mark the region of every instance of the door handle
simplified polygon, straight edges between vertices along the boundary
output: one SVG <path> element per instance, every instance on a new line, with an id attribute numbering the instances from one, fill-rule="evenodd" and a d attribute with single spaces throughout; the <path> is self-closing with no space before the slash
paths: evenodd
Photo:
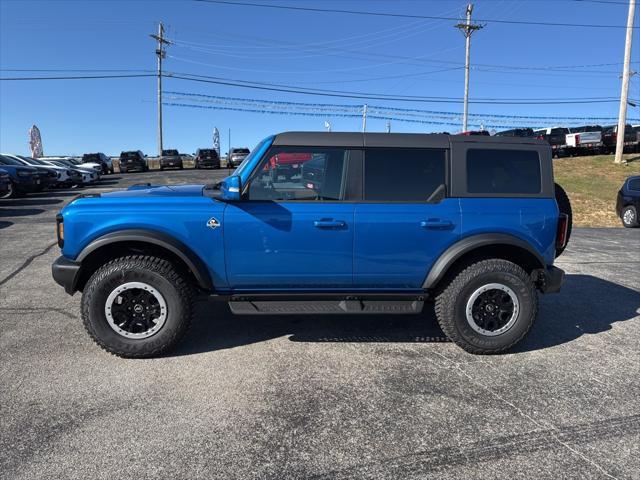
<path id="1" fill-rule="evenodd" d="M 317 221 L 314 221 L 314 227 L 319 228 L 344 228 L 347 224 L 343 221 L 329 220 L 321 220 Z"/>
<path id="2" fill-rule="evenodd" d="M 447 220 L 437 219 L 428 219 L 430 220 L 423 221 L 419 224 L 422 228 L 431 229 L 439 229 L 441 230 L 452 229 L 454 225 L 451 221 Z"/>

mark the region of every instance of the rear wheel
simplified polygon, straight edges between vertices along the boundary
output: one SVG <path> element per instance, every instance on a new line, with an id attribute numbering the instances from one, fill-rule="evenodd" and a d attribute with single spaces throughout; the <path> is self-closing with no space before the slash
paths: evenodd
<path id="1" fill-rule="evenodd" d="M 435 312 L 440 326 L 449 339 L 468 352 L 476 354 L 494 354 L 507 350 L 520 341 L 530 329 L 537 315 L 538 302 L 536 290 L 529 276 L 520 266 L 502 259 L 490 259 L 473 264 L 462 271 L 446 285 L 436 299 Z"/>
<path id="2" fill-rule="evenodd" d="M 193 298 L 193 288 L 179 271 L 169 261 L 149 256 L 128 256 L 113 260 L 100 268 L 90 278 L 84 290 L 82 298 L 82 316 L 84 325 L 88 333 L 99 346 L 109 352 L 122 357 L 137 358 L 158 356 L 171 350 L 183 337 L 191 323 Z"/>
<path id="3" fill-rule="evenodd" d="M 566 241 L 564 246 L 556 249 L 556 258 L 561 255 L 568 244 L 571 235 L 572 229 L 572 209 L 570 201 L 568 196 L 565 190 L 557 183 L 555 183 L 555 196 L 558 206 L 560 213 L 566 214 L 568 220 Z"/>
<path id="4" fill-rule="evenodd" d="M 625 228 L 635 228 L 639 226 L 639 223 L 636 209 L 632 206 L 627 206 L 622 210 L 621 215 L 622 223 Z"/>

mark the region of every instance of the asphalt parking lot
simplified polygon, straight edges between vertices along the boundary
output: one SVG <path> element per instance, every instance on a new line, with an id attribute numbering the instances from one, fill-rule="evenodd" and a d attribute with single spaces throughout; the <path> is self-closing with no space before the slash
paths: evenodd
<path id="1" fill-rule="evenodd" d="M 79 191 L 66 189 L 0 202 L 0 479 L 56 478 L 84 479 L 141 478 L 230 479 L 339 478 L 640 478 L 640 229 L 575 229 L 568 249 L 558 263 L 568 274 L 562 293 L 541 298 L 539 319 L 528 337 L 510 354 L 489 357 L 471 356 L 443 338 L 430 307 L 420 316 L 232 317 L 224 304 L 200 303 L 194 327 L 174 355 L 150 360 L 124 360 L 107 354 L 92 343 L 80 323 L 78 294 L 71 298 L 51 280 L 50 264 L 59 255 L 54 232 L 54 214 Z M 227 174 L 223 171 L 184 171 L 106 176 L 100 185 L 82 191 L 98 191 L 140 183 L 208 183 Z"/>

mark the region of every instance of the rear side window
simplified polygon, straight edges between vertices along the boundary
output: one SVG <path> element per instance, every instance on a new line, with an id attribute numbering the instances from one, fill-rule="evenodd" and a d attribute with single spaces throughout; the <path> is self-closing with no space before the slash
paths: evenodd
<path id="1" fill-rule="evenodd" d="M 469 193 L 484 194 L 536 194 L 541 192 L 541 179 L 540 160 L 537 152 L 524 150 L 488 149 L 469 149 L 467 153 L 467 189 Z"/>
<path id="2" fill-rule="evenodd" d="M 417 202 L 426 201 L 440 185 L 445 184 L 445 165 L 446 157 L 445 150 L 429 149 L 409 149 L 378 148 L 365 150 L 364 183 L 364 201 L 413 201 Z"/>

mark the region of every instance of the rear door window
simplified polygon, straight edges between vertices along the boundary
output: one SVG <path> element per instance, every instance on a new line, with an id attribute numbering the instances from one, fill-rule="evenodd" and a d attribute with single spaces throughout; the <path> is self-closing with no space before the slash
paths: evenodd
<path id="1" fill-rule="evenodd" d="M 397 202 L 426 202 L 439 186 L 445 184 L 446 173 L 446 151 L 442 149 L 369 148 L 365 150 L 364 179 L 364 201 Z"/>
<path id="2" fill-rule="evenodd" d="M 541 192 L 541 179 L 540 158 L 536 151 L 501 149 L 468 149 L 466 161 L 467 173 L 467 189 L 469 193 L 488 195 L 495 194 L 537 194 Z"/>

